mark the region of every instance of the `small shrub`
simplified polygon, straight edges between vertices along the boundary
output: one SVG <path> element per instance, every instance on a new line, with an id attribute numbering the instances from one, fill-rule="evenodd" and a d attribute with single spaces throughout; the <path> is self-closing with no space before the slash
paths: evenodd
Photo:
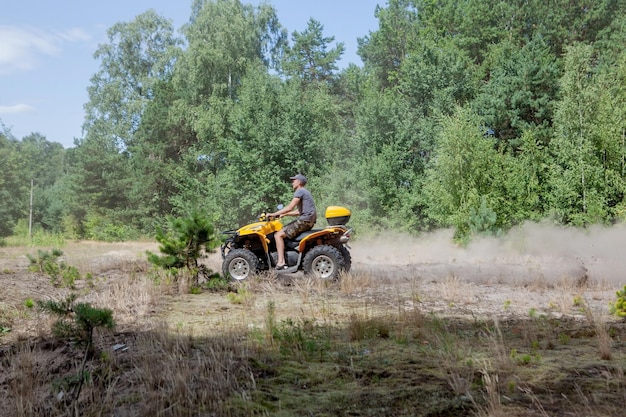
<path id="1" fill-rule="evenodd" d="M 357 341 L 379 338 L 386 339 L 390 337 L 391 331 L 391 323 L 381 318 L 374 318 L 363 320 L 353 314 L 350 318 L 349 327 L 350 340 Z"/>
<path id="2" fill-rule="evenodd" d="M 204 268 L 199 267 L 198 262 L 203 249 L 207 253 L 213 252 L 220 242 L 211 223 L 206 215 L 194 211 L 187 217 L 168 217 L 169 230 L 157 229 L 156 239 L 160 244 L 161 256 L 148 251 L 147 254 L 149 262 L 158 267 L 166 269 L 185 268 L 192 272 L 193 276 L 192 288 L 198 286 L 200 274 L 210 277 L 212 273 Z"/>
<path id="3" fill-rule="evenodd" d="M 585 303 L 583 297 L 580 295 L 576 295 L 573 300 L 573 306 L 578 307 L 584 307 Z"/>
<path id="4" fill-rule="evenodd" d="M 227 290 L 231 285 L 230 281 L 221 276 L 219 273 L 217 273 L 210 276 L 207 281 L 203 284 L 203 288 L 209 291 L 217 292 Z"/>
<path id="5" fill-rule="evenodd" d="M 49 264 L 56 264 L 59 257 L 63 255 L 62 251 L 58 249 L 52 249 L 51 252 L 39 250 L 38 249 L 37 256 L 33 256 L 28 254 L 26 255 L 30 262 L 29 269 L 34 272 L 40 272 L 45 273 L 47 268 L 49 268 Z"/>
<path id="6" fill-rule="evenodd" d="M 82 363 L 75 378 L 64 378 L 64 381 L 68 383 L 67 392 L 73 392 L 75 401 L 78 401 L 83 384 L 90 376 L 89 372 L 85 369 L 88 358 L 93 357 L 93 333 L 96 328 L 100 327 L 111 329 L 115 326 L 112 310 L 96 308 L 87 303 L 75 303 L 77 296 L 72 294 L 62 301 L 39 301 L 38 306 L 44 311 L 57 315 L 59 318 L 53 325 L 52 329 L 54 334 L 59 337 L 71 340 L 78 346 L 84 346 L 84 353 Z"/>
<path id="7" fill-rule="evenodd" d="M 95 286 L 95 281 L 94 277 L 92 273 L 87 273 L 84 278 L 87 284 L 90 288 L 94 288 Z"/>
<path id="8" fill-rule="evenodd" d="M 23 220 L 19 220 L 13 230 L 12 236 L 6 238 L 5 242 L 7 246 L 52 246 L 57 247 L 65 245 L 65 240 L 64 235 L 39 228 L 35 228 L 31 235 L 29 231 L 29 227 L 27 222 Z"/>
<path id="9" fill-rule="evenodd" d="M 115 326 L 112 310 L 92 307 L 90 303 L 74 303 L 78 295 L 72 294 L 62 301 L 54 301 L 50 300 L 37 302 L 39 308 L 44 311 L 60 317 L 53 325 L 52 330 L 57 337 L 74 340 L 77 344 L 91 346 L 93 337 L 93 330 L 98 327 L 102 327 L 110 329 Z"/>
<path id="10" fill-rule="evenodd" d="M 66 242 L 64 236 L 58 233 L 54 233 L 40 229 L 35 231 L 32 237 L 32 245 L 37 246 L 56 246 L 54 247 L 64 246 Z"/>
<path id="11" fill-rule="evenodd" d="M 229 301 L 234 304 L 249 305 L 253 302 L 254 295 L 251 291 L 243 287 L 238 289 L 236 293 L 231 291 L 225 296 Z"/>
<path id="12" fill-rule="evenodd" d="M 37 256 L 26 255 L 30 261 L 30 265 L 29 269 L 34 272 L 39 272 L 44 273 L 49 276 L 52 284 L 57 287 L 65 287 L 73 289 L 75 288 L 75 281 L 81 278 L 80 273 L 76 267 L 69 265 L 63 261 L 59 261 L 59 257 L 63 255 L 62 251 L 58 249 L 53 249 L 51 252 L 39 250 Z"/>
<path id="13" fill-rule="evenodd" d="M 5 334 L 10 332 L 13 325 L 14 320 L 15 316 L 15 313 L 11 311 L 6 307 L 5 307 L 0 302 L 0 335 Z"/>
<path id="14" fill-rule="evenodd" d="M 617 297 L 616 301 L 611 303 L 610 310 L 611 314 L 621 318 L 626 319 L 626 284 L 623 289 L 616 292 Z"/>
<path id="15" fill-rule="evenodd" d="M 295 321 L 289 318 L 272 328 L 272 339 L 278 346 L 280 353 L 287 356 L 296 355 L 303 355 L 307 360 L 313 357 L 323 358 L 330 347 L 330 336 L 327 329 L 318 325 L 312 320 L 306 319 L 302 319 Z"/>

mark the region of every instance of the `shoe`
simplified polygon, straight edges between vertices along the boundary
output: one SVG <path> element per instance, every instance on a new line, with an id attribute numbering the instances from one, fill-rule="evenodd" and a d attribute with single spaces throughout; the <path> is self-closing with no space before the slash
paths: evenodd
<path id="1" fill-rule="evenodd" d="M 283 265 L 277 265 L 275 268 L 276 271 L 279 271 L 288 269 L 289 267 L 289 266 L 285 264 Z"/>

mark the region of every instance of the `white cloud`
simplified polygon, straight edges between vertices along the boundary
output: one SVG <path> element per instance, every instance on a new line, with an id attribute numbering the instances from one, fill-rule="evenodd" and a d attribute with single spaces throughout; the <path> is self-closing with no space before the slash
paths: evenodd
<path id="1" fill-rule="evenodd" d="M 62 39 L 69 42 L 89 42 L 91 39 L 91 35 L 88 34 L 84 29 L 76 27 L 77 28 L 72 28 L 62 32 L 58 32 L 58 36 Z"/>
<path id="2" fill-rule="evenodd" d="M 30 27 L 0 26 L 0 74 L 6 74 L 22 70 L 29 70 L 33 68 L 38 64 L 39 60 L 42 55 L 53 56 L 61 53 L 61 48 L 65 42 L 84 42 L 90 40 L 90 36 L 83 30 L 79 28 L 73 28 L 65 31 L 57 32 L 46 31 L 36 28 Z"/>
<path id="3" fill-rule="evenodd" d="M 29 105 L 23 104 L 16 104 L 18 105 L 8 106 L 0 106 L 0 114 L 12 114 L 27 113 L 34 112 L 35 108 Z"/>

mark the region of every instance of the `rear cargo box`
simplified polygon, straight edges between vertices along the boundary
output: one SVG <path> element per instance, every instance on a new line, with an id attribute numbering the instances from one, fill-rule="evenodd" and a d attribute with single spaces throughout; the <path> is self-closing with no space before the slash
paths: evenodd
<path id="1" fill-rule="evenodd" d="M 344 207 L 336 206 L 330 206 L 326 208 L 325 217 L 327 221 L 330 226 L 346 225 L 350 219 L 351 215 L 350 210 Z"/>

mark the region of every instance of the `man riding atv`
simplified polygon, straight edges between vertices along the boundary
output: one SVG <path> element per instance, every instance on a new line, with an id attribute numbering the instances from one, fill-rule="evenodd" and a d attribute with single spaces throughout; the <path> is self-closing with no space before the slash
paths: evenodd
<path id="1" fill-rule="evenodd" d="M 223 233 L 229 236 L 221 246 L 222 268 L 223 276 L 237 280 L 244 280 L 257 273 L 273 269 L 280 273 L 293 273 L 299 271 L 323 279 L 336 279 L 341 272 L 348 272 L 351 267 L 351 256 L 347 246 L 351 232 L 346 226 L 351 216 L 350 210 L 344 207 L 336 206 L 327 207 L 325 216 L 329 226 L 321 229 L 312 229 L 316 218 L 315 206 L 312 200 L 308 201 L 309 192 L 304 187 L 307 178 L 300 174 L 291 178 L 295 192 L 294 197 L 288 206 L 268 215 L 260 214 L 258 221 Z M 299 215 L 297 220 L 283 227 L 279 218 L 287 215 Z M 302 225 L 296 224 L 303 216 Z"/>
<path id="2" fill-rule="evenodd" d="M 315 224 L 317 219 L 316 207 L 311 193 L 305 187 L 308 179 L 302 174 L 298 174 L 290 178 L 294 192 L 294 196 L 291 202 L 285 207 L 273 213 L 267 215 L 270 219 L 275 218 L 281 218 L 284 216 L 298 216 L 298 218 L 286 225 L 274 235 L 278 257 L 275 269 L 278 271 L 289 269 L 285 262 L 284 249 L 285 249 L 284 238 L 292 239 L 301 233 L 311 230 Z"/>

